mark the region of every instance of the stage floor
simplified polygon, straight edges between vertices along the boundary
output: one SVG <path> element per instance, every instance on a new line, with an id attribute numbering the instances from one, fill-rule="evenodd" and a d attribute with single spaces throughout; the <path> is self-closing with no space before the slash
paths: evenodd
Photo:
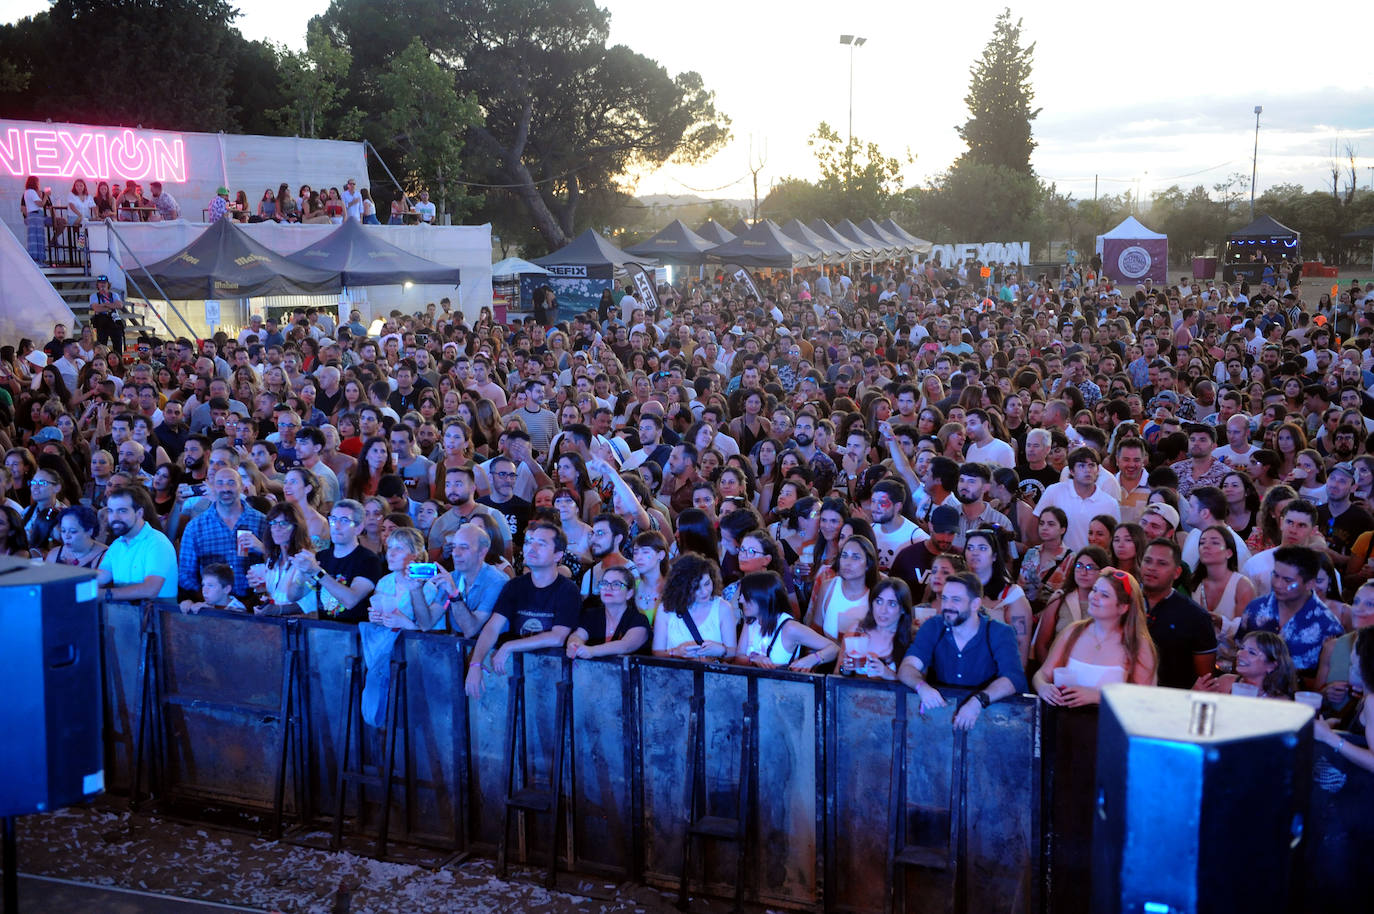
<path id="1" fill-rule="evenodd" d="M 111 886 L 102 886 L 62 879 L 21 873 L 19 877 L 19 906 L 23 914 L 72 914 L 76 912 L 99 912 L 103 914 L 206 914 L 230 912 L 244 912 L 255 914 L 263 909 L 235 906 L 180 898 Z"/>

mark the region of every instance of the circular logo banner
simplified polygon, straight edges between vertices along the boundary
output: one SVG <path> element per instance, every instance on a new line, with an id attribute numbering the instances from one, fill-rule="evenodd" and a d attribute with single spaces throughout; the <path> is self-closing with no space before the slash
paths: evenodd
<path id="1" fill-rule="evenodd" d="M 1118 256 L 1117 265 L 1119 271 L 1125 278 L 1134 280 L 1145 276 L 1150 270 L 1152 263 L 1152 257 L 1146 249 L 1138 245 L 1134 245 L 1123 249 Z"/>

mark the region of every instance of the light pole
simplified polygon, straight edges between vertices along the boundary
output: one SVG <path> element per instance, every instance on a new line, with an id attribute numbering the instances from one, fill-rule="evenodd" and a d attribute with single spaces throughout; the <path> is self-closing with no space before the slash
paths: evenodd
<path id="1" fill-rule="evenodd" d="M 848 109 L 848 133 L 846 149 L 846 193 L 848 193 L 852 177 L 853 95 L 853 71 L 854 49 L 867 43 L 865 38 L 849 34 L 841 34 L 840 43 L 849 47 L 849 86 Z"/>
<path id="2" fill-rule="evenodd" d="M 1260 116 L 1262 112 L 1262 106 L 1257 105 L 1253 108 L 1256 119 L 1255 131 L 1254 152 L 1252 158 L 1252 176 L 1251 189 L 1250 212 L 1251 221 L 1254 217 L 1254 203 L 1256 190 L 1258 138 L 1260 126 Z"/>

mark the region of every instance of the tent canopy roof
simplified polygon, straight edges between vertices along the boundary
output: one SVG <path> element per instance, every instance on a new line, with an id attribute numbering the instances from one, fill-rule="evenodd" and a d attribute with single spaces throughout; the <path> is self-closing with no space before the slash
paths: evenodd
<path id="1" fill-rule="evenodd" d="M 547 275 L 549 271 L 535 264 L 521 258 L 509 257 L 497 262 L 492 265 L 492 276 Z"/>
<path id="2" fill-rule="evenodd" d="M 810 229 L 818 235 L 835 243 L 851 254 L 866 258 L 872 258 L 876 252 L 869 247 L 841 234 L 825 220 L 817 218 L 806 224 Z"/>
<path id="3" fill-rule="evenodd" d="M 892 234 L 870 218 L 866 218 L 859 223 L 857 227 L 867 235 L 887 244 L 894 250 L 905 252 L 910 250 L 911 245 L 906 239 Z"/>
<path id="4" fill-rule="evenodd" d="M 279 254 L 256 241 L 230 220 L 219 220 L 211 225 L 180 252 L 148 266 L 147 270 L 170 299 L 228 299 L 272 295 L 336 293 L 341 287 L 339 271 L 312 267 Z"/>
<path id="5" fill-rule="evenodd" d="M 426 283 L 460 283 L 460 271 L 417 256 L 384 240 L 359 221 L 346 219 L 332 234 L 290 255 L 290 259 L 311 267 L 338 272 L 343 285 L 349 287 L 396 284 L 405 282 Z"/>
<path id="6" fill-rule="evenodd" d="M 718 245 L 732 240 L 737 236 L 713 220 L 708 220 L 696 230 L 696 234 L 708 241 Z"/>
<path id="7" fill-rule="evenodd" d="M 1342 235 L 1343 238 L 1353 240 L 1374 239 L 1374 224 L 1370 224 L 1348 233 Z"/>
<path id="8" fill-rule="evenodd" d="M 932 243 L 919 238 L 896 223 L 894 219 L 888 218 L 879 224 L 893 236 L 904 239 L 912 244 L 914 252 L 922 254 L 929 253 L 933 246 Z"/>
<path id="9" fill-rule="evenodd" d="M 826 238 L 813 231 L 798 219 L 794 218 L 780 227 L 784 234 L 793 239 L 816 248 L 826 255 L 827 262 L 837 262 L 848 256 L 848 248 L 837 241 Z"/>
<path id="10" fill-rule="evenodd" d="M 652 263 L 652 258 L 637 257 L 623 252 L 595 230 L 588 229 L 563 248 L 542 257 L 534 259 L 534 263 L 545 266 L 562 265 L 612 266 L 621 267 L 628 263 Z"/>
<path id="11" fill-rule="evenodd" d="M 662 261 L 695 264 L 704 263 L 706 251 L 722 242 L 709 240 L 694 232 L 680 220 L 675 219 L 656 234 L 641 242 L 624 250 L 628 254 L 653 258 Z"/>
<path id="12" fill-rule="evenodd" d="M 1127 216 L 1122 222 L 1108 231 L 1098 236 L 1099 239 L 1129 239 L 1133 240 L 1146 239 L 1166 239 L 1168 235 L 1150 230 L 1132 216 Z"/>
<path id="13" fill-rule="evenodd" d="M 744 266 L 787 268 L 815 265 L 823 261 L 825 255 L 817 248 L 789 237 L 772 220 L 764 220 L 754 226 L 734 240 L 712 248 L 709 252 L 710 260 L 734 263 Z"/>
<path id="14" fill-rule="evenodd" d="M 850 240 L 870 252 L 873 257 L 880 258 L 885 258 L 894 252 L 891 245 L 887 242 L 872 237 L 862 230 L 850 220 L 846 218 L 834 226 L 835 230 L 841 236 Z"/>
<path id="15" fill-rule="evenodd" d="M 1260 214 L 1251 223 L 1241 229 L 1231 233 L 1228 237 L 1232 239 L 1265 238 L 1279 237 L 1284 238 L 1299 238 L 1299 233 L 1285 226 L 1266 214 Z"/>

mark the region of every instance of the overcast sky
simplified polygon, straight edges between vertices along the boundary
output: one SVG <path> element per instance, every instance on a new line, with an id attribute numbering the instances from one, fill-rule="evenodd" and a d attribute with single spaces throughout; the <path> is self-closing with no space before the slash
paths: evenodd
<path id="1" fill-rule="evenodd" d="M 1034 124 L 1036 171 L 1079 199 L 1092 198 L 1095 174 L 1102 195 L 1139 187 L 1145 197 L 1172 184 L 1210 186 L 1238 171 L 1250 175 L 1257 103 L 1262 106 L 1257 187 L 1293 181 L 1313 190 L 1329 186 L 1329 160 L 1352 143 L 1357 151 L 1361 188 L 1374 181 L 1374 76 L 1362 62 L 1361 37 L 1342 42 L 1343 29 L 1357 29 L 1358 3 L 1312 0 L 1299 6 L 1251 5 L 1240 16 L 1232 5 L 1164 0 L 1136 7 L 1065 0 L 1016 8 L 1026 40 L 1036 42 L 1033 79 L 1040 116 Z M 634 0 L 605 0 L 612 14 L 612 38 L 657 60 L 673 73 L 695 68 L 716 92 L 719 107 L 731 117 L 735 139 L 710 160 L 695 166 L 671 165 L 637 180 L 636 193 L 699 193 L 705 197 L 750 197 L 750 139 L 760 171 L 760 198 L 770 184 L 788 176 L 816 178 L 816 166 L 806 141 L 822 119 L 846 134 L 850 53 L 838 36 L 851 32 L 868 40 L 854 52 L 854 133 L 904 161 L 906 183 L 921 183 L 944 169 L 964 150 L 954 130 L 967 116 L 968 68 L 987 41 L 1002 3 L 979 0 L 926 4 L 881 0 L 757 2 L 694 0 L 688 16 L 665 16 L 662 5 Z M 327 7 L 327 0 L 234 0 L 242 15 L 237 24 L 248 38 L 294 36 L 302 46 L 307 19 Z M 6 19 L 44 8 L 46 0 L 8 0 Z"/>

